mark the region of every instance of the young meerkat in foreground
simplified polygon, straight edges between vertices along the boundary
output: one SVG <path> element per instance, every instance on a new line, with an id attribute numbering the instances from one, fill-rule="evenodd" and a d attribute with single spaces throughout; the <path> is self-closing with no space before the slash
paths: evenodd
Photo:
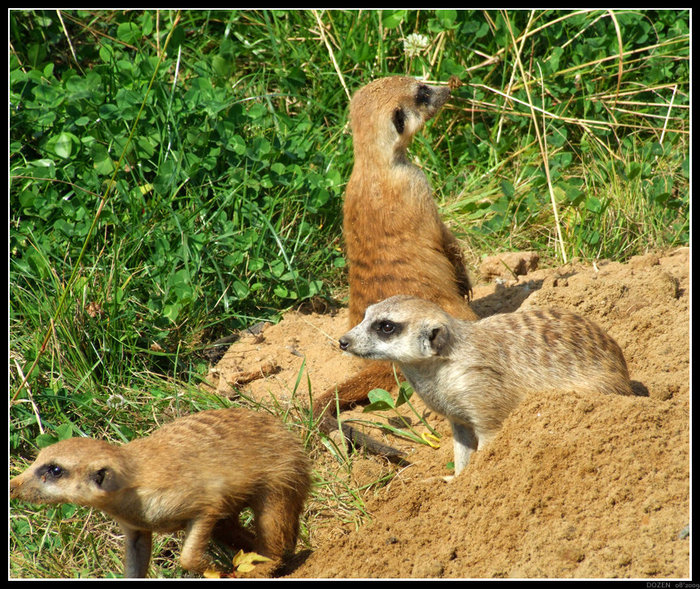
<path id="1" fill-rule="evenodd" d="M 182 568 L 201 573 L 213 565 L 205 554 L 211 535 L 233 547 L 255 552 L 279 562 L 294 551 L 302 509 L 310 487 L 310 463 L 300 442 L 275 417 L 242 409 L 221 409 L 204 411 L 174 420 L 148 436 L 120 446 L 89 438 L 71 438 L 42 449 L 32 466 L 10 481 L 10 497 L 34 503 L 72 503 L 101 510 L 115 519 L 125 534 L 125 577 L 145 577 L 151 557 L 152 533 L 186 530 L 180 560 Z M 254 512 L 255 535 L 246 530 L 239 521 L 239 514 L 245 506 Z"/>
<path id="2" fill-rule="evenodd" d="M 618 344 L 593 322 L 571 312 L 554 310 L 529 310 L 491 316 L 474 322 L 457 319 L 431 302 L 408 296 L 395 296 L 367 308 L 363 321 L 339 339 L 340 349 L 364 358 L 393 361 L 397 364 L 418 395 L 430 409 L 446 417 L 450 423 L 453 435 L 455 477 L 466 466 L 472 451 L 483 448 L 498 432 L 503 422 L 528 392 L 549 391 L 575 391 L 633 395 L 626 362 Z"/>
<path id="3" fill-rule="evenodd" d="M 394 76 L 376 80 L 357 91 L 350 102 L 350 122 L 353 135 L 354 167 L 346 189 L 343 211 L 343 229 L 349 273 L 349 327 L 359 324 L 368 306 L 395 294 L 417 295 L 434 302 L 454 316 L 467 320 L 478 319 L 468 304 L 471 287 L 460 246 L 454 236 L 441 220 L 429 183 L 423 171 L 409 160 L 407 150 L 414 136 L 438 111 L 450 97 L 449 87 L 428 85 L 412 77 Z M 314 403 L 314 415 L 318 416 L 330 406 L 334 411 L 336 393 L 341 408 L 366 400 L 368 392 L 374 388 L 391 388 L 396 380 L 390 363 L 372 363 L 349 379 L 326 391 Z M 337 421 L 328 414 L 320 426 L 327 431 L 337 427 Z"/>

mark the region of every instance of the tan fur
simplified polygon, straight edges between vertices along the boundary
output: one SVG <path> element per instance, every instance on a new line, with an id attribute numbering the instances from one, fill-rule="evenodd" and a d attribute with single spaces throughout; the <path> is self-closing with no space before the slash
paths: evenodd
<path id="1" fill-rule="evenodd" d="M 363 321 L 340 339 L 340 348 L 361 357 L 395 361 L 426 405 L 434 411 L 447 417 L 453 429 L 456 475 L 465 467 L 472 451 L 483 447 L 500 429 L 504 420 L 528 392 L 548 391 L 609 393 L 625 395 L 634 395 L 623 353 L 616 342 L 593 322 L 568 311 L 532 310 L 496 315 L 473 322 L 454 318 L 433 303 L 415 297 L 395 296 L 368 308 Z"/>
<path id="2" fill-rule="evenodd" d="M 394 294 L 411 294 L 433 301 L 455 316 L 470 320 L 477 319 L 467 302 L 471 288 L 459 243 L 440 219 L 428 180 L 422 170 L 409 161 L 406 151 L 414 136 L 450 97 L 448 87 L 428 86 L 411 77 L 395 76 L 376 80 L 359 90 L 351 100 L 350 113 L 355 158 L 353 170 L 346 191 L 343 212 L 343 227 L 349 271 L 350 310 L 350 328 L 360 322 L 368 306 Z M 332 406 L 337 392 L 341 408 L 366 399 L 372 388 L 391 388 L 396 382 L 390 363 L 368 367 L 348 380 L 325 392 L 314 404 L 315 415 Z M 402 118 L 402 128 L 397 128 L 396 117 Z"/>
<path id="3" fill-rule="evenodd" d="M 125 577 L 145 577 L 150 559 L 152 532 L 169 532 L 185 529 L 185 536 L 181 556 L 182 568 L 200 572 L 212 565 L 205 554 L 211 536 L 247 551 L 254 551 L 273 559 L 280 559 L 293 552 L 298 534 L 299 519 L 310 485 L 310 464 L 301 444 L 279 421 L 271 416 L 241 409 L 207 410 L 175 420 L 149 436 L 121 446 L 90 438 L 74 438 L 59 442 L 42 450 L 33 464 L 24 472 L 10 481 L 10 497 L 37 503 L 73 503 L 103 510 L 120 524 L 126 536 Z M 251 507 L 255 517 L 255 536 L 241 526 L 238 517 L 243 507 Z"/>

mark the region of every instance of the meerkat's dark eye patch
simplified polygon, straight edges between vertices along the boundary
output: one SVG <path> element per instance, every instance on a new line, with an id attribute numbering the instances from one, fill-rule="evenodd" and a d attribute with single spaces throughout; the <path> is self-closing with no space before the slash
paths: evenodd
<path id="1" fill-rule="evenodd" d="M 405 122 L 406 116 L 404 110 L 401 108 L 395 108 L 392 119 L 397 132 L 401 135 L 405 129 Z"/>
<path id="2" fill-rule="evenodd" d="M 415 99 L 418 106 L 427 106 L 430 104 L 432 91 L 428 86 L 424 85 L 420 85 L 418 88 Z"/>
<path id="3" fill-rule="evenodd" d="M 374 330 L 380 337 L 385 338 L 392 337 L 401 333 L 402 327 L 400 324 L 387 320 L 377 320 L 372 326 Z"/>

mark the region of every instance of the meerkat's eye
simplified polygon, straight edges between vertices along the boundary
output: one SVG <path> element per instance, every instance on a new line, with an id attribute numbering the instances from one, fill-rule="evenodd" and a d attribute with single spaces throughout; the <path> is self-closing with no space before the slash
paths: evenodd
<path id="1" fill-rule="evenodd" d="M 396 108 L 393 114 L 392 120 L 397 132 L 401 135 L 405 129 L 405 120 L 406 116 L 402 108 Z"/>
<path id="2" fill-rule="evenodd" d="M 425 85 L 419 85 L 416 95 L 416 104 L 419 106 L 426 106 L 430 104 L 431 92 L 429 87 Z"/>
<path id="3" fill-rule="evenodd" d="M 59 478 L 64 474 L 64 470 L 60 466 L 51 464 L 46 469 L 46 474 L 49 478 L 53 478 L 55 479 Z"/>
<path id="4" fill-rule="evenodd" d="M 381 321 L 379 328 L 382 333 L 389 334 L 393 333 L 395 330 L 395 326 L 393 323 L 386 321 L 382 322 Z"/>
<path id="5" fill-rule="evenodd" d="M 376 322 L 373 326 L 378 335 L 383 336 L 388 336 L 397 334 L 400 330 L 400 326 L 392 321 L 386 320 L 382 320 Z"/>

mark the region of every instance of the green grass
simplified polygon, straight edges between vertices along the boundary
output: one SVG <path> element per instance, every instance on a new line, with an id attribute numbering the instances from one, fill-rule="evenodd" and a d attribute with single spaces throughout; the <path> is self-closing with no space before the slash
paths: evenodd
<path id="1" fill-rule="evenodd" d="M 345 279 L 341 232 L 341 197 L 352 166 L 352 143 L 346 124 L 348 94 L 377 76 L 402 73 L 444 83 L 453 75 L 461 81 L 450 102 L 411 149 L 431 180 L 443 214 L 460 238 L 473 269 L 482 255 L 504 250 L 535 249 L 552 265 L 572 258 L 625 260 L 632 255 L 689 243 L 689 13 L 680 11 L 39 11 L 10 11 L 10 392 L 10 449 L 13 474 L 41 446 L 68 435 L 95 435 L 122 442 L 144 435 L 168 418 L 229 403 L 200 389 L 207 372 L 205 344 L 261 319 L 276 321 L 285 310 L 313 296 L 341 297 Z M 117 571 L 120 547 L 112 526 L 98 514 L 13 506 L 11 525 L 12 576 L 95 576 Z M 329 513 L 358 526 L 365 517 L 362 496 L 371 490 L 353 486 L 347 458 L 337 451 L 317 472 L 318 483 L 303 522 L 304 541 L 312 547 L 313 527 Z M 325 456 L 332 443 L 318 434 L 304 412 L 309 400 L 298 399 L 293 413 L 268 407 L 299 432 L 313 456 Z M 178 551 L 166 537 L 156 559 L 157 575 L 181 575 L 168 551 Z"/>

